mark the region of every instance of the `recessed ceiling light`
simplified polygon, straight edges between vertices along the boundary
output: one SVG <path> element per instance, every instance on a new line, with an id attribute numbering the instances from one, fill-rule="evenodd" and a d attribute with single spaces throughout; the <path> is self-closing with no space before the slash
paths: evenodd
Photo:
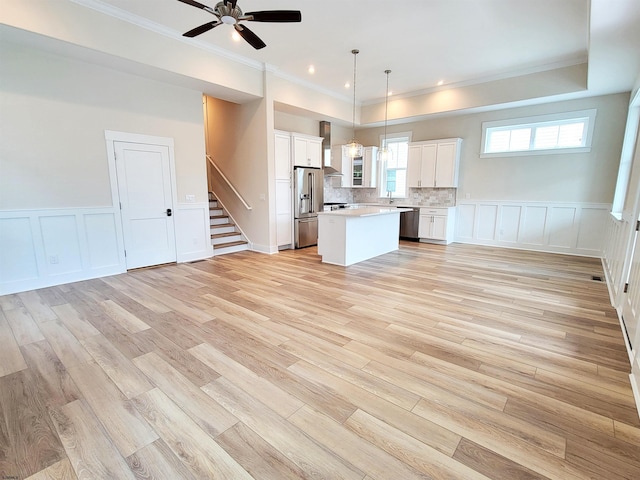
<path id="1" fill-rule="evenodd" d="M 234 30 L 231 35 L 233 40 L 237 42 L 241 40 L 241 37 L 238 32 Z"/>
<path id="2" fill-rule="evenodd" d="M 315 69 L 314 65 L 310 65 L 308 68 L 308 72 L 309 74 L 313 74 L 315 73 Z"/>
<path id="3" fill-rule="evenodd" d="M 345 88 L 350 88 L 350 83 L 348 82 L 347 81 L 344 85 Z"/>
<path id="4" fill-rule="evenodd" d="M 393 93 L 393 91 L 388 91 L 387 94 L 387 96 L 391 96 Z"/>
<path id="5" fill-rule="evenodd" d="M 437 86 L 441 86 L 445 83 L 443 82 L 445 81 L 441 80 L 437 82 Z"/>

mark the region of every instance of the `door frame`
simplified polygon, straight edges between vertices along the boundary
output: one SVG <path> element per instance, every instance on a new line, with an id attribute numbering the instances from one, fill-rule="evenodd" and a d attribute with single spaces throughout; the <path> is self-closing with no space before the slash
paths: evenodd
<path id="1" fill-rule="evenodd" d="M 175 163 L 174 146 L 174 139 L 169 137 L 163 137 L 115 131 L 105 130 L 105 136 L 111 193 L 111 199 L 116 219 L 117 228 L 116 228 L 124 266 L 126 272 L 125 242 L 120 205 L 120 197 L 118 187 L 115 153 L 115 142 L 120 142 L 153 145 L 167 147 L 169 154 L 169 168 L 171 191 L 171 197 L 174 213 L 178 202 L 177 196 Z M 176 260 L 178 256 L 176 233 L 176 229 L 174 227 L 173 241 L 176 253 Z"/>

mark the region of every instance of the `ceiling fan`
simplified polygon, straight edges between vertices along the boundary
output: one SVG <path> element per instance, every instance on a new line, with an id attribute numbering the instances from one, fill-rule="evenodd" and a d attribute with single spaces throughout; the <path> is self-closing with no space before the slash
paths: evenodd
<path id="1" fill-rule="evenodd" d="M 292 10 L 278 10 L 247 12 L 243 14 L 242 10 L 237 6 L 237 0 L 224 0 L 219 2 L 212 8 L 193 0 L 178 0 L 181 2 L 204 10 L 214 15 L 217 19 L 211 22 L 206 23 L 183 34 L 185 36 L 191 38 L 206 32 L 222 24 L 232 25 L 241 37 L 256 49 L 264 48 L 266 45 L 255 33 L 245 26 L 239 23 L 245 21 L 268 22 L 301 22 L 301 12 Z"/>

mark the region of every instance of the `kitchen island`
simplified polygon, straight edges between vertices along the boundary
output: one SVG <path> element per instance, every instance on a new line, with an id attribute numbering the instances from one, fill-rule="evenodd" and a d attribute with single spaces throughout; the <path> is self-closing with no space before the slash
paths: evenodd
<path id="1" fill-rule="evenodd" d="M 399 235 L 400 213 L 411 209 L 390 207 L 369 206 L 360 208 L 350 208 L 318 213 L 318 254 L 322 256 L 322 262 L 338 265 L 347 266 L 387 253 L 397 250 L 399 246 Z"/>

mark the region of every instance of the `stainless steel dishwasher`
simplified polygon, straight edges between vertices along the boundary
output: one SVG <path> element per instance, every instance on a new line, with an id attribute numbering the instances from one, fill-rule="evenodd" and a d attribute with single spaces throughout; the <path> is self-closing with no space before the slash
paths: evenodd
<path id="1" fill-rule="evenodd" d="M 400 213 L 400 238 L 406 239 L 418 240 L 418 233 L 420 213 L 420 208 L 412 208 L 411 211 L 403 212 Z"/>

